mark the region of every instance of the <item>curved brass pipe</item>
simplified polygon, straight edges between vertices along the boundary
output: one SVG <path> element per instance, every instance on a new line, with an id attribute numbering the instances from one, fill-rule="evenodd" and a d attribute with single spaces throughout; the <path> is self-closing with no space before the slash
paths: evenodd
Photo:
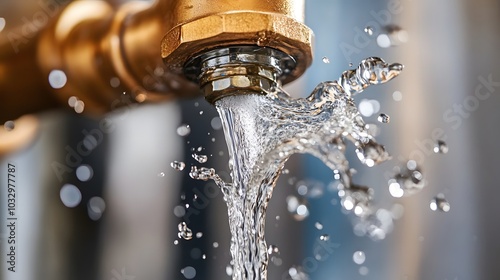
<path id="1" fill-rule="evenodd" d="M 55 106 L 55 98 L 65 105 L 73 95 L 85 103 L 85 112 L 98 113 L 109 111 L 123 103 L 123 95 L 137 102 L 158 101 L 181 96 L 191 96 L 199 94 L 199 88 L 179 75 L 186 61 L 199 53 L 223 46 L 240 45 L 255 45 L 276 48 L 294 57 L 298 61 L 297 66 L 286 82 L 295 79 L 303 73 L 312 60 L 312 32 L 303 24 L 304 14 L 304 0 L 248 0 L 244 1 L 224 0 L 160 0 L 150 4 L 139 1 L 129 2 L 116 9 L 104 1 L 73 1 L 60 11 L 24 51 L 26 55 L 0 55 L 0 98 L 15 105 L 9 110 L 0 112 L 0 121 L 8 120 L 33 111 Z M 56 69 L 62 71 L 68 80 L 62 88 L 51 88 L 48 79 L 50 73 Z M 8 53 L 6 44 L 0 39 L 0 52 Z M 23 98 L 27 96 L 35 96 L 36 106 L 30 105 L 31 101 Z M 17 99 L 25 99 L 21 102 L 13 102 Z M 63 2 L 67 0 L 52 0 Z"/>

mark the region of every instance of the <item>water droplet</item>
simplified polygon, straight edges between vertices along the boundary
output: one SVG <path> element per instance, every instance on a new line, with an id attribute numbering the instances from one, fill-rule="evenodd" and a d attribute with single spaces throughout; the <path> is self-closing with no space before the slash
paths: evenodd
<path id="1" fill-rule="evenodd" d="M 390 121 L 390 116 L 386 114 L 383 113 L 378 116 L 378 121 L 382 123 L 389 123 Z"/>
<path id="2" fill-rule="evenodd" d="M 176 245 L 180 244 L 179 243 L 179 241 L 178 240 L 174 240 L 173 244 Z"/>
<path id="3" fill-rule="evenodd" d="M 192 230 L 189 228 L 185 222 L 182 222 L 178 224 L 178 231 L 179 229 L 178 236 L 180 238 L 182 238 L 186 240 L 191 240 L 193 236 Z"/>
<path id="4" fill-rule="evenodd" d="M 186 124 L 183 124 L 177 128 L 177 134 L 180 136 L 185 136 L 189 135 L 191 131 L 190 126 Z"/>
<path id="5" fill-rule="evenodd" d="M 364 28 L 364 32 L 368 34 L 370 36 L 372 36 L 374 31 L 373 27 L 369 26 L 367 26 Z"/>
<path id="6" fill-rule="evenodd" d="M 75 112 L 79 114 L 83 112 L 85 107 L 85 103 L 82 100 L 78 100 L 75 104 L 74 109 Z"/>
<path id="7" fill-rule="evenodd" d="M 198 238 L 198 239 L 202 237 L 203 237 L 203 232 L 200 232 L 196 233 L 196 238 Z"/>
<path id="8" fill-rule="evenodd" d="M 75 186 L 71 184 L 66 184 L 61 188 L 60 193 L 60 198 L 62 202 L 66 207 L 73 208 L 79 205 L 82 199 L 82 195 L 79 189 Z"/>
<path id="9" fill-rule="evenodd" d="M 192 154 L 192 156 L 194 159 L 200 163 L 206 163 L 208 159 L 208 157 L 206 155 Z"/>
<path id="10" fill-rule="evenodd" d="M 85 182 L 90 180 L 91 179 L 92 179 L 94 173 L 92 167 L 88 165 L 80 165 L 76 170 L 76 175 L 78 179 L 82 182 Z"/>
<path id="11" fill-rule="evenodd" d="M 233 274 L 233 269 L 231 265 L 227 265 L 226 268 L 226 273 L 228 276 L 232 276 Z"/>
<path id="12" fill-rule="evenodd" d="M 72 96 L 68 98 L 68 105 L 72 108 L 74 108 L 76 105 L 79 99 L 75 96 Z"/>
<path id="13" fill-rule="evenodd" d="M 439 194 L 431 200 L 430 205 L 430 209 L 433 211 L 449 212 L 451 208 L 449 203 L 445 198 L 443 194 Z"/>
<path id="14" fill-rule="evenodd" d="M 174 207 L 174 215 L 179 218 L 183 217 L 186 213 L 185 207 L 181 205 L 178 205 Z"/>
<path id="15" fill-rule="evenodd" d="M 203 115 L 204 111 L 200 111 L 199 114 L 202 115 Z"/>
<path id="16" fill-rule="evenodd" d="M 196 269 L 194 267 L 188 266 L 182 269 L 181 268 L 181 272 L 186 279 L 193 279 L 196 275 Z"/>
<path id="17" fill-rule="evenodd" d="M 192 166 L 189 174 L 192 179 L 201 180 L 206 181 L 210 179 L 214 179 L 216 178 L 216 174 L 215 170 L 216 169 L 203 167 L 199 168 L 195 166 Z"/>
<path id="18" fill-rule="evenodd" d="M 324 234 L 320 236 L 320 240 L 323 241 L 328 241 L 330 238 L 328 234 Z"/>
<path id="19" fill-rule="evenodd" d="M 330 61 L 328 57 L 324 56 L 322 59 L 323 63 L 328 64 L 330 63 Z"/>
<path id="20" fill-rule="evenodd" d="M 211 124 L 212 128 L 216 130 L 220 130 L 222 127 L 222 123 L 220 117 L 215 117 L 211 120 Z"/>
<path id="21" fill-rule="evenodd" d="M 271 262 L 276 266 L 281 266 L 283 262 L 282 259 L 276 256 L 272 256 L 271 258 Z"/>
<path id="22" fill-rule="evenodd" d="M 203 253 L 202 258 L 203 259 L 205 260 L 207 258 L 205 253 L 204 255 Z"/>
<path id="23" fill-rule="evenodd" d="M 359 269 L 359 274 L 363 276 L 365 276 L 369 274 L 369 269 L 365 266 L 361 266 Z"/>
<path id="24" fill-rule="evenodd" d="M 213 248 L 218 248 L 219 247 L 219 243 L 217 242 L 213 242 Z"/>
<path id="25" fill-rule="evenodd" d="M 305 200 L 301 199 L 300 201 L 296 196 L 288 196 L 286 200 L 287 204 L 287 208 L 288 210 L 293 216 L 295 220 L 300 221 L 304 220 L 308 215 L 309 217 L 309 211 Z"/>
<path id="26" fill-rule="evenodd" d="M 402 100 L 403 98 L 403 96 L 401 92 L 399 91 L 394 91 L 392 95 L 394 101 L 398 101 L 398 102 Z"/>
<path id="27" fill-rule="evenodd" d="M 59 70 L 52 70 L 49 74 L 48 79 L 50 86 L 55 89 L 59 89 L 63 87 L 64 87 L 67 82 L 67 77 L 65 73 L 63 71 Z"/>
<path id="28" fill-rule="evenodd" d="M 159 172 L 157 176 L 160 177 L 165 177 L 166 174 L 164 172 L 160 172 L 160 174 Z"/>
<path id="29" fill-rule="evenodd" d="M 116 77 L 114 77 L 110 79 L 110 83 L 111 87 L 116 88 L 120 86 L 120 79 Z"/>
<path id="30" fill-rule="evenodd" d="M 444 154 L 448 153 L 448 148 L 447 144 L 443 141 L 442 140 L 438 140 L 433 150 L 435 154 L 436 153 L 439 153 Z"/>
<path id="31" fill-rule="evenodd" d="M 267 249 L 269 255 L 275 254 L 279 254 L 280 253 L 279 248 L 275 245 L 269 245 L 268 247 L 268 251 Z"/>
<path id="32" fill-rule="evenodd" d="M 360 265 L 364 263 L 366 259 L 365 253 L 362 251 L 355 251 L 353 255 L 353 260 L 356 264 Z"/>
<path id="33" fill-rule="evenodd" d="M 105 210 L 106 206 L 105 200 L 100 197 L 92 197 L 89 201 L 87 205 L 89 217 L 93 220 L 96 221 L 100 219 Z"/>
<path id="34" fill-rule="evenodd" d="M 377 143 L 370 139 L 367 143 L 358 145 L 361 146 L 356 149 L 356 153 L 360 161 L 365 165 L 369 167 L 373 167 L 375 165 L 388 160 L 390 157 L 383 146 Z"/>
<path id="35" fill-rule="evenodd" d="M 389 187 L 389 191 L 392 196 L 398 198 L 404 196 L 408 196 L 414 194 L 418 192 L 425 187 L 425 182 L 422 174 L 416 162 L 412 160 L 407 162 L 406 166 L 400 168 L 400 172 L 397 173 L 393 178 L 388 181 Z"/>
<path id="36" fill-rule="evenodd" d="M 0 17 L 0 32 L 4 29 L 6 24 L 6 20 L 2 17 Z"/>
<path id="37" fill-rule="evenodd" d="M 13 121 L 6 121 L 4 124 L 4 129 L 7 131 L 11 131 L 15 129 L 15 122 Z"/>
<path id="38" fill-rule="evenodd" d="M 180 171 L 184 170 L 185 167 L 185 163 L 184 162 L 174 161 L 170 163 L 170 166 L 174 169 L 178 171 Z"/>
<path id="39" fill-rule="evenodd" d="M 349 64 L 349 67 L 353 67 L 353 63 L 351 61 Z"/>
<path id="40" fill-rule="evenodd" d="M 316 222 L 315 224 L 315 228 L 318 230 L 322 230 L 323 229 L 323 225 L 319 222 Z"/>

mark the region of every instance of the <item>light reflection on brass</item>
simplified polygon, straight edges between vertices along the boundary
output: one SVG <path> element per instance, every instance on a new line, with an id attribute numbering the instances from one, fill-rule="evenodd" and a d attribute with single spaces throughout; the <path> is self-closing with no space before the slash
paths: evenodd
<path id="1" fill-rule="evenodd" d="M 47 24 L 40 33 L 27 40 L 18 54 L 14 53 L 9 41 L 0 37 L 0 99 L 13 104 L 11 109 L 0 113 L 0 121 L 15 118 L 23 114 L 54 107 L 56 98 L 63 105 L 73 95 L 85 103 L 85 113 L 101 113 L 110 111 L 123 92 L 129 94 L 138 102 L 155 102 L 174 98 L 200 95 L 199 87 L 179 75 L 187 60 L 203 51 L 231 45 L 254 45 L 275 48 L 297 59 L 297 66 L 284 82 L 288 82 L 300 76 L 310 64 L 312 59 L 312 31 L 304 25 L 304 0 L 277 0 L 269 1 L 251 0 L 241 1 L 187 0 L 160 0 L 151 4 L 141 1 L 130 1 L 116 8 L 105 1 L 73 1 L 53 14 Z M 50 88 L 47 77 L 54 68 L 63 71 L 68 80 L 65 86 L 59 89 Z M 17 103 L 12 95 L 14 91 L 17 96 L 35 96 Z M 36 101 L 36 106 L 28 104 Z"/>

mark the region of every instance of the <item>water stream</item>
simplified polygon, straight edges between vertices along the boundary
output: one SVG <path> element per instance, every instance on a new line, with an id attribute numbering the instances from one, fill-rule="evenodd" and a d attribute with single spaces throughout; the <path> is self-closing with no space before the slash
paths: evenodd
<path id="1" fill-rule="evenodd" d="M 267 95 L 244 94 L 226 97 L 216 102 L 216 106 L 222 120 L 226 140 L 230 156 L 230 166 L 232 182 L 223 182 L 212 168 L 192 167 L 190 174 L 192 178 L 204 180 L 213 179 L 222 190 L 228 208 L 229 222 L 231 234 L 231 252 L 233 260 L 232 280 L 267 280 L 268 253 L 265 237 L 265 226 L 266 210 L 278 178 L 286 162 L 293 153 L 308 153 L 320 159 L 332 170 L 334 179 L 338 180 L 338 193 L 343 207 L 363 220 L 366 233 L 372 235 L 383 230 L 380 219 L 376 219 L 375 210 L 369 206 L 373 191 L 369 188 L 352 184 L 349 164 L 345 157 L 346 141 L 352 142 L 356 147 L 356 153 L 361 162 L 367 166 L 371 167 L 391 158 L 383 146 L 377 143 L 358 111 L 352 96 L 362 91 L 370 85 L 384 83 L 398 76 L 404 67 L 400 64 L 388 64 L 379 58 L 372 57 L 362 61 L 357 69 L 345 71 L 337 81 L 320 83 L 307 99 L 294 99 L 279 87 L 274 88 L 273 92 Z"/>

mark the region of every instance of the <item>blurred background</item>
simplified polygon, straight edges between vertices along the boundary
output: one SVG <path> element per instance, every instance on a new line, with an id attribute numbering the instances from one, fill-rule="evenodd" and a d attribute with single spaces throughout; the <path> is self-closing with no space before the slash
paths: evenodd
<path id="1" fill-rule="evenodd" d="M 343 71 L 355 67 L 365 57 L 376 56 L 405 65 L 404 74 L 387 84 L 373 87 L 354 97 L 366 122 L 374 124 L 378 132 L 377 140 L 393 155 L 394 160 L 373 168 L 364 167 L 358 162 L 353 147 L 348 147 L 348 158 L 356 172 L 353 182 L 374 188 L 376 205 L 389 209 L 399 218 L 383 240 L 376 241 L 356 233 L 352 217 L 342 212 L 336 192 L 331 190 L 332 173 L 317 160 L 308 156 L 293 156 L 286 167 L 288 171 L 280 179 L 270 204 L 267 220 L 267 243 L 278 246 L 280 253 L 271 255 L 269 279 L 444 279 L 493 279 L 500 274 L 499 260 L 500 235 L 497 170 L 499 166 L 500 74 L 499 48 L 500 2 L 491 0 L 466 1 L 462 0 L 431 1 L 307 0 L 306 5 L 306 24 L 315 31 L 315 61 L 303 77 L 285 88 L 294 97 L 305 97 L 321 81 L 336 80 Z M 51 110 L 15 122 L 13 131 L 37 124 L 33 139 L 20 150 L 4 154 L 0 160 L 1 279 L 98 279 L 107 280 L 138 279 L 230 279 L 229 233 L 226 210 L 221 194 L 214 184 L 190 179 L 188 173 L 191 165 L 201 165 L 192 158 L 192 152 L 209 156 L 205 166 L 214 167 L 225 180 L 229 180 L 227 151 L 217 111 L 202 98 L 149 105 L 130 105 L 99 118 L 77 113 L 67 108 Z M 386 182 L 407 159 L 418 161 L 428 184 L 425 189 L 411 197 L 393 198 Z M 10 164 L 17 166 L 17 272 L 7 271 L 7 191 L 6 171 Z M 32 18 L 43 4 L 25 5 L 7 1 L 0 4 L 0 35 L 8 34 L 11 24 L 23 24 L 22 18 Z M 297 216 L 287 210 L 294 198 L 308 205 L 309 216 Z M 439 193 L 450 203 L 449 211 L 433 211 L 429 204 Z M 177 225 L 184 221 L 194 234 L 191 240 L 179 239 Z M 443 140 L 450 150 L 445 155 L 432 152 L 437 140 Z M 6 142 L 13 123 L 5 123 L 0 140 Z M 169 167 L 174 161 L 184 162 L 187 166 L 182 172 Z M 376 120 L 381 112 L 389 115 L 391 121 L 387 125 Z M 10 105 L 0 104 L 0 111 Z"/>

